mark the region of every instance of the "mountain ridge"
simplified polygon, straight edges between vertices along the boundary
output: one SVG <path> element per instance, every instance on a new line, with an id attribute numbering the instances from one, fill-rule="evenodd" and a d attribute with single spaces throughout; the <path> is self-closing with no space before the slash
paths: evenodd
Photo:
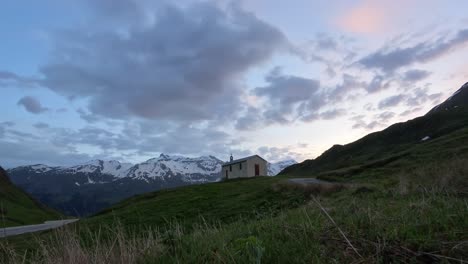
<path id="1" fill-rule="evenodd" d="M 281 171 L 280 175 L 288 174 L 295 175 L 309 175 L 331 170 L 336 170 L 341 169 L 358 164 L 367 164 L 381 160 L 390 159 L 410 148 L 416 144 L 435 139 L 459 129 L 465 128 L 468 123 L 468 83 L 466 83 L 450 97 L 424 115 L 408 121 L 394 124 L 381 131 L 371 133 L 351 143 L 344 145 L 335 145 L 330 148 L 314 159 L 306 160 L 302 162 L 288 167 Z"/>
<path id="2" fill-rule="evenodd" d="M 160 154 L 159 157 L 152 158 L 137 164 L 132 164 L 111 160 L 94 160 L 71 166 L 49 166 L 42 164 L 15 167 L 8 170 L 12 177 L 13 182 L 34 197 L 55 209 L 71 215 L 79 216 L 92 214 L 121 200 L 141 193 L 182 186 L 221 181 L 221 167 L 224 162 L 213 156 L 187 157 L 176 155 Z M 285 163 L 276 163 L 269 165 L 270 173 L 277 174 L 284 166 L 294 163 L 290 161 Z"/>

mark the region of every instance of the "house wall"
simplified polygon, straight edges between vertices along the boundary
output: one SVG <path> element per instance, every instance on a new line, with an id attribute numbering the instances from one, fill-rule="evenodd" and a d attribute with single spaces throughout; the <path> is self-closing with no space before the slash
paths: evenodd
<path id="1" fill-rule="evenodd" d="M 255 164 L 259 164 L 260 173 L 259 176 L 267 176 L 267 162 L 264 160 L 256 156 L 253 157 L 247 160 L 247 164 L 248 172 L 247 170 L 248 177 L 255 177 Z"/>
<path id="2" fill-rule="evenodd" d="M 226 176 L 226 170 L 228 173 L 228 179 L 233 179 L 243 177 L 247 177 L 247 161 L 243 161 L 243 162 L 225 166 L 222 169 L 222 177 L 225 178 Z M 230 171 L 230 166 L 232 166 L 232 171 Z M 242 168 L 240 168 L 240 164 L 242 164 Z"/>

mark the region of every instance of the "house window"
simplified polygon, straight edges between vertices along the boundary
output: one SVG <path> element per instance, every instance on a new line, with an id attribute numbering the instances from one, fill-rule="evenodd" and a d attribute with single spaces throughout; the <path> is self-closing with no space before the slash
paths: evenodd
<path id="1" fill-rule="evenodd" d="M 239 170 L 242 170 L 242 163 L 239 163 Z"/>
<path id="2" fill-rule="evenodd" d="M 230 165 L 230 170 L 232 173 L 232 165 Z"/>

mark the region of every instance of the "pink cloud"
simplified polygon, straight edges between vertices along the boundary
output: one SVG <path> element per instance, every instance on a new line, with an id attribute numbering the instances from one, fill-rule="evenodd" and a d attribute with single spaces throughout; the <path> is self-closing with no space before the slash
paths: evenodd
<path id="1" fill-rule="evenodd" d="M 378 31 L 384 28 L 385 24 L 385 13 L 381 6 L 378 5 L 376 1 L 367 0 L 362 2 L 357 6 L 353 8 L 347 12 L 342 16 L 340 16 L 337 22 L 340 27 L 344 30 L 356 33 L 373 33 Z"/>
<path id="2" fill-rule="evenodd" d="M 397 0 L 392 1 L 388 0 L 361 0 L 353 7 L 347 10 L 336 18 L 335 23 L 337 25 L 342 29 L 349 32 L 368 34 L 381 32 L 387 29 L 401 19 L 405 9 L 409 9 L 410 4 L 415 1 L 409 0 L 405 1 Z M 398 16 L 399 20 L 395 20 Z"/>

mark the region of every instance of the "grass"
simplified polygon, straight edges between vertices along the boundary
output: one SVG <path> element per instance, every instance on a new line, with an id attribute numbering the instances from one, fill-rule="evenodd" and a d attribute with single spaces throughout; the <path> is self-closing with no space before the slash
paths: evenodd
<path id="1" fill-rule="evenodd" d="M 304 204 L 306 200 L 303 194 L 292 191 L 276 192 L 273 187 L 276 183 L 281 182 L 282 178 L 264 177 L 238 180 L 184 187 L 151 193 L 134 197 L 98 214 L 86 221 L 89 225 L 108 223 L 112 223 L 117 220 L 125 226 L 142 227 L 162 227 L 172 222 L 176 222 L 188 226 L 195 222 L 200 221 L 200 216 L 205 221 L 212 223 L 220 222 L 227 223 L 235 221 L 240 218 L 257 219 L 261 218 L 265 215 L 275 214 L 284 209 L 294 208 Z"/>
<path id="2" fill-rule="evenodd" d="M 47 220 L 57 219 L 60 218 L 60 214 L 40 204 L 31 197 L 11 183 L 7 177 L 5 172 L 0 167 L 0 228 L 3 227 L 17 226 L 21 225 L 30 224 L 41 223 Z"/>
<path id="3" fill-rule="evenodd" d="M 136 230 L 127 227 L 133 220 L 122 218 L 107 218 L 112 210 L 100 214 L 86 224 L 76 225 L 69 228 L 36 236 L 29 236 L 29 252 L 26 259 L 34 263 L 258 263 L 459 263 L 468 260 L 468 202 L 464 183 L 468 182 L 468 165 L 464 157 L 436 164 L 429 164 L 416 170 L 399 171 L 388 176 L 394 183 L 382 181 L 378 184 L 365 182 L 330 192 L 313 190 L 307 193 L 315 197 L 295 206 L 279 208 L 272 214 L 258 213 L 259 217 L 245 209 L 229 214 L 225 211 L 219 213 L 216 205 L 206 214 L 193 214 L 189 225 L 186 218 L 174 218 L 160 224 L 151 223 L 150 216 L 146 218 L 147 223 Z M 208 186 L 208 196 L 218 197 L 224 188 L 226 195 L 239 195 L 236 185 L 263 186 L 263 195 L 270 191 L 280 197 L 304 197 L 303 189 L 288 189 L 272 190 L 271 184 L 283 186 L 284 178 L 260 178 L 251 180 L 220 183 Z M 0 256 L 11 263 L 21 263 L 26 251 L 17 250 L 17 238 L 8 240 L 11 246 L 2 248 Z M 149 195 L 145 198 L 170 195 L 172 200 L 177 194 L 184 198 L 200 195 L 202 186 L 193 186 Z M 114 208 L 118 213 L 126 212 L 133 203 L 142 207 L 142 202 L 147 200 L 140 196 Z M 233 220 L 232 216 L 240 212 L 245 212 L 244 217 Z M 94 226 L 96 219 L 103 223 L 98 229 Z M 229 204 L 234 211 L 236 205 Z M 250 202 L 251 207 L 257 203 Z"/>

